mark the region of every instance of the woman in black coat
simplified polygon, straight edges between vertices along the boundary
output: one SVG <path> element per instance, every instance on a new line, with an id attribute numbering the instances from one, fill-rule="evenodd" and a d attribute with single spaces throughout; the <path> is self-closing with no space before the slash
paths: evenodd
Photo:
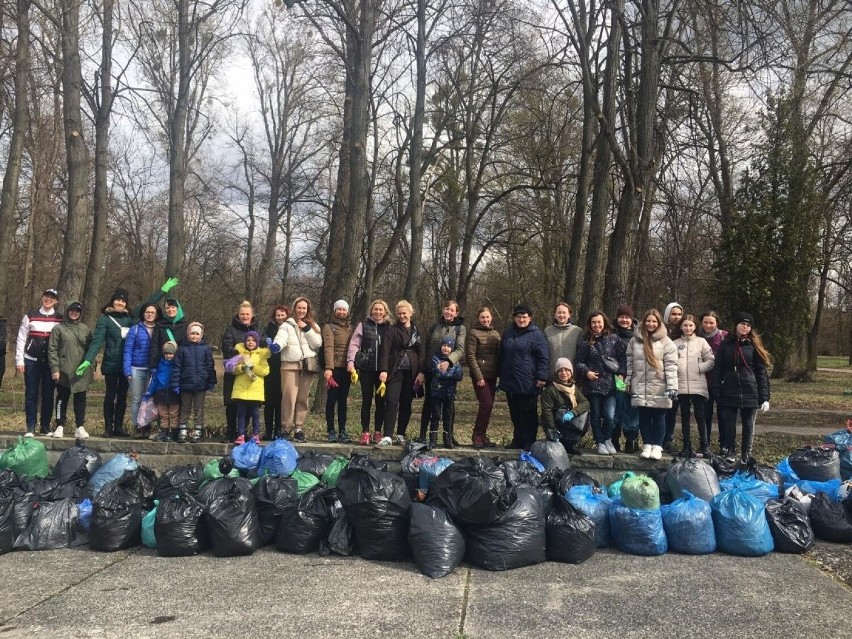
<path id="1" fill-rule="evenodd" d="M 252 305 L 249 301 L 243 301 L 239 306 L 223 334 L 221 345 L 223 361 L 227 360 L 237 355 L 235 348 L 237 344 L 242 344 L 248 331 L 257 331 L 257 323 Z M 231 442 L 236 437 L 237 427 L 237 405 L 233 402 L 231 397 L 236 377 L 233 373 L 225 372 L 223 376 L 223 396 L 226 419 L 226 432 L 225 437 L 227 442 Z"/>
<path id="2" fill-rule="evenodd" d="M 281 415 L 281 399 L 282 391 L 281 387 L 280 352 L 271 353 L 269 360 L 269 374 L 264 378 L 264 411 L 265 439 L 271 440 L 281 433 L 282 428 Z M 266 338 L 274 340 L 279 328 L 290 315 L 289 308 L 284 305 L 276 305 L 273 309 L 271 320 L 266 326 L 264 334 Z"/>

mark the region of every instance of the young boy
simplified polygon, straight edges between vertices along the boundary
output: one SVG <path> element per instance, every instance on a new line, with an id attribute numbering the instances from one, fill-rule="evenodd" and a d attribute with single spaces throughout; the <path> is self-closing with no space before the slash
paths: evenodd
<path id="1" fill-rule="evenodd" d="M 245 437 L 247 416 L 251 417 L 253 433 L 252 438 L 256 443 L 260 441 L 260 407 L 265 400 L 264 379 L 270 372 L 269 361 L 271 353 L 270 348 L 260 347 L 260 338 L 257 332 L 251 330 L 246 332 L 243 344 L 235 344 L 237 355 L 225 362 L 225 370 L 235 375 L 232 398 L 237 405 L 237 427 L 238 435 L 234 442 L 237 446 L 245 443 Z"/>
<path id="2" fill-rule="evenodd" d="M 456 340 L 450 336 L 445 336 L 441 341 L 438 350 L 432 358 L 431 363 L 432 382 L 429 400 L 431 407 L 429 442 L 430 447 L 434 448 L 437 443 L 438 422 L 443 419 L 443 438 L 444 448 L 454 449 L 453 438 L 454 404 L 457 384 L 462 378 L 462 369 L 460 363 L 452 364 L 449 357 L 456 347 Z M 439 365 L 445 361 L 450 363 L 449 368 L 442 370 Z"/>
<path id="3" fill-rule="evenodd" d="M 572 455 L 582 454 L 577 446 L 588 428 L 588 419 L 582 419 L 583 414 L 589 411 L 590 405 L 574 381 L 572 362 L 566 358 L 559 358 L 555 363 L 553 380 L 544 388 L 540 397 L 541 407 L 541 423 L 545 433 L 555 429 L 559 434 L 559 438 L 568 453 Z"/>
<path id="4" fill-rule="evenodd" d="M 92 332 L 81 320 L 83 309 L 82 305 L 75 301 L 68 305 L 65 319 L 50 332 L 47 350 L 51 376 L 56 384 L 57 393 L 55 419 L 56 429 L 47 435 L 59 438 L 64 436 L 64 427 L 69 399 L 73 396 L 73 405 L 76 429 L 74 437 L 84 439 L 90 437 L 84 428 L 87 392 L 93 377 L 92 371 L 88 370 L 78 377 L 76 370 L 85 355 L 92 340 Z"/>
<path id="5" fill-rule="evenodd" d="M 179 347 L 174 361 L 171 379 L 171 389 L 180 396 L 180 409 L 178 443 L 187 442 L 187 423 L 192 412 L 194 423 L 194 430 L 189 442 L 196 443 L 202 440 L 204 425 L 204 404 L 207 391 L 212 391 L 216 383 L 216 375 L 214 367 L 212 352 L 208 344 L 202 340 L 204 327 L 198 322 L 190 322 L 187 328 L 187 341 Z"/>
<path id="6" fill-rule="evenodd" d="M 179 346 L 173 341 L 167 341 L 162 348 L 162 356 L 153 375 L 145 397 L 153 397 L 157 409 L 160 422 L 160 430 L 158 434 L 151 435 L 151 440 L 163 442 L 172 440 L 174 432 L 178 427 L 178 423 L 180 407 L 180 398 L 170 387 L 171 378 L 175 357 Z"/>

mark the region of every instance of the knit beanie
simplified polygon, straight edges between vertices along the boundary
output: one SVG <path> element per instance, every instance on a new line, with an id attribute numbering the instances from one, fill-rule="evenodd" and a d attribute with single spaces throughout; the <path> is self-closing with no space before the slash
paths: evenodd
<path id="1" fill-rule="evenodd" d="M 254 339 L 256 347 L 260 347 L 260 339 L 259 334 L 255 331 L 247 331 L 243 341 L 247 348 L 246 342 L 250 338 Z"/>
<path id="2" fill-rule="evenodd" d="M 574 370 L 572 363 L 568 358 L 562 357 L 557 359 L 555 364 L 554 371 L 557 374 L 560 369 L 566 368 L 571 371 L 572 375 Z"/>
<path id="3" fill-rule="evenodd" d="M 345 300 L 341 299 L 335 302 L 333 306 L 333 311 L 335 312 L 339 309 L 345 309 L 348 314 L 349 310 L 349 304 Z"/>
<path id="4" fill-rule="evenodd" d="M 187 331 L 187 335 L 192 334 L 195 329 L 200 332 L 203 337 L 204 331 L 204 327 L 200 322 L 194 321 L 188 324 Z"/>
<path id="5" fill-rule="evenodd" d="M 127 302 L 129 298 L 129 295 L 127 290 L 123 288 L 117 288 L 112 295 L 111 302 L 118 300 L 123 300 L 121 301 Z"/>
<path id="6" fill-rule="evenodd" d="M 753 326 L 754 324 L 754 320 L 753 315 L 747 312 L 740 312 L 735 315 L 734 322 L 735 325 L 743 322 L 747 322 Z"/>
<path id="7" fill-rule="evenodd" d="M 449 345 L 451 349 L 455 349 L 456 345 L 456 341 L 453 337 L 449 336 L 444 336 L 446 337 L 443 337 L 440 344 L 441 346 L 445 345 Z"/>
<path id="8" fill-rule="evenodd" d="M 621 316 L 627 316 L 632 319 L 636 316 L 631 306 L 627 305 L 622 305 L 617 308 L 616 315 L 616 319 Z"/>
<path id="9" fill-rule="evenodd" d="M 176 342 L 169 340 L 163 344 L 162 350 L 164 355 L 169 353 L 174 354 L 177 352 L 178 346 Z"/>

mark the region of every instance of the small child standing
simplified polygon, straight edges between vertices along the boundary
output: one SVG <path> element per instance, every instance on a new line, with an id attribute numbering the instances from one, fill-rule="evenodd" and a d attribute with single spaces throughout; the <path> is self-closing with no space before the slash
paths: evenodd
<path id="1" fill-rule="evenodd" d="M 590 410 L 590 404 L 574 381 L 573 366 L 569 358 L 560 358 L 555 362 L 553 379 L 544 389 L 540 397 L 541 409 L 541 424 L 546 435 L 550 436 L 550 431 L 557 431 L 559 439 L 569 454 L 574 455 L 582 454 L 577 446 L 589 427 L 588 415 L 583 416 Z"/>
<path id="2" fill-rule="evenodd" d="M 432 381 L 429 399 L 431 407 L 429 442 L 430 447 L 434 448 L 437 443 L 438 422 L 443 420 L 443 439 L 444 447 L 450 449 L 454 448 L 453 440 L 454 402 L 458 382 L 462 379 L 462 369 L 460 363 L 452 364 L 448 356 L 455 350 L 456 342 L 452 336 L 445 336 L 441 341 L 439 348 L 432 358 L 431 363 Z"/>
<path id="3" fill-rule="evenodd" d="M 234 442 L 237 446 L 245 443 L 246 424 L 247 418 L 251 416 L 252 428 L 252 439 L 256 442 L 260 442 L 260 406 L 265 402 L 264 379 L 270 373 L 269 360 L 271 353 L 270 348 L 260 347 L 260 337 L 256 331 L 246 331 L 243 344 L 234 345 L 238 354 L 225 362 L 225 370 L 235 375 L 232 397 L 237 406 L 237 429 L 238 435 Z"/>
<path id="4" fill-rule="evenodd" d="M 153 397 L 157 409 L 160 422 L 160 429 L 159 433 L 150 437 L 151 440 L 163 442 L 172 440 L 174 432 L 178 429 L 180 406 L 180 397 L 169 387 L 175 358 L 178 348 L 176 342 L 169 340 L 162 346 L 162 356 L 153 375 L 145 397 Z"/>
<path id="5" fill-rule="evenodd" d="M 187 424 L 191 412 L 193 416 L 193 434 L 188 440 L 193 443 L 200 442 L 203 436 L 206 391 L 212 391 L 217 383 L 211 347 L 202 340 L 204 328 L 200 322 L 190 322 L 187 328 L 187 342 L 180 345 L 174 361 L 171 379 L 171 389 L 180 396 L 180 407 L 178 442 L 184 444 L 187 440 Z"/>

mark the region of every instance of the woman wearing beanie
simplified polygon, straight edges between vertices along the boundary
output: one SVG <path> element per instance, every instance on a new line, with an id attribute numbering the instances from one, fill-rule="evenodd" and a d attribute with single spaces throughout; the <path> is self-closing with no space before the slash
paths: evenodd
<path id="1" fill-rule="evenodd" d="M 478 409 L 473 429 L 472 442 L 474 448 L 495 447 L 495 443 L 490 440 L 486 434 L 493 408 L 496 392 L 498 372 L 498 359 L 501 337 L 499 332 L 492 325 L 492 315 L 490 307 L 482 306 L 477 311 L 477 323 L 467 334 L 465 346 L 465 356 L 478 403 Z"/>
<path id="2" fill-rule="evenodd" d="M 689 458 L 693 456 L 690 427 L 690 409 L 694 411 L 698 429 L 700 444 L 700 457 L 710 457 L 709 443 L 705 419 L 704 404 L 708 396 L 705 374 L 714 367 L 714 354 L 705 339 L 696 335 L 697 324 L 693 315 L 686 315 L 681 322 L 682 336 L 674 341 L 678 354 L 678 402 L 680 407 L 683 447 L 680 456 Z"/>
<path id="3" fill-rule="evenodd" d="M 611 437 L 614 447 L 619 450 L 619 440 L 622 432 L 625 437 L 625 453 L 638 453 L 639 417 L 637 408 L 632 405 L 630 395 L 626 388 L 626 380 L 624 376 L 620 376 L 621 385 L 616 380 L 616 426 Z M 627 348 L 634 334 L 637 324 L 632 306 L 622 305 L 616 309 L 616 322 L 615 331 L 625 347 L 623 355 L 624 361 L 624 371 L 626 371 Z"/>
<path id="4" fill-rule="evenodd" d="M 349 304 L 343 299 L 334 302 L 332 317 L 322 330 L 322 337 L 325 365 L 324 377 L 327 389 L 326 412 L 327 437 L 329 442 L 349 443 L 351 439 L 346 429 L 347 411 L 347 402 L 351 381 L 351 376 L 346 369 L 347 348 L 352 332 L 351 324 L 349 320 Z M 335 430 L 335 408 L 337 412 L 337 430 Z"/>
<path id="5" fill-rule="evenodd" d="M 280 350 L 270 354 L 269 365 L 270 371 L 268 375 L 263 378 L 265 403 L 264 408 L 264 421 L 265 439 L 272 440 L 282 432 L 281 411 L 281 367 Z M 269 340 L 274 340 L 280 327 L 289 316 L 290 310 L 286 305 L 277 305 L 273 307 L 270 320 L 265 329 L 264 337 Z"/>
<path id="6" fill-rule="evenodd" d="M 765 348 L 759 335 L 753 329 L 754 320 L 751 314 L 742 311 L 735 316 L 735 330 L 724 339 L 719 349 L 714 370 L 714 391 L 719 407 L 721 455 L 727 458 L 734 458 L 736 447 L 736 423 L 738 413 L 742 423 L 741 462 L 747 463 L 752 453 L 755 419 L 758 410 L 765 413 L 769 410 L 770 389 L 767 367 L 771 362 L 771 356 Z"/>
<path id="7" fill-rule="evenodd" d="M 246 334 L 250 331 L 257 332 L 258 326 L 253 307 L 249 300 L 243 300 L 238 307 L 230 323 L 224 331 L 221 343 L 221 350 L 223 361 L 231 359 L 237 355 L 236 346 L 244 343 Z M 222 386 L 226 420 L 226 426 L 225 441 L 230 442 L 236 437 L 237 429 L 237 422 L 238 404 L 232 401 L 233 390 L 236 377 L 234 373 L 225 371 L 223 375 Z"/>
<path id="8" fill-rule="evenodd" d="M 543 389 L 541 397 L 541 421 L 543 430 L 548 434 L 554 430 L 558 432 L 559 439 L 569 454 L 574 455 L 582 454 L 577 446 L 588 429 L 588 418 L 589 403 L 575 383 L 573 375 L 573 365 L 568 358 L 558 358 L 554 366 L 554 374 L 550 383 Z"/>
<path id="9" fill-rule="evenodd" d="M 677 373 L 678 369 L 677 350 L 669 337 L 661 316 L 658 310 L 652 309 L 646 312 L 639 328 L 634 334 L 627 351 L 627 375 L 632 404 L 638 408 L 643 444 L 641 457 L 659 460 L 662 456 L 662 445 L 665 434 L 665 416 L 677 394 L 678 380 Z"/>
<path id="10" fill-rule="evenodd" d="M 722 342 L 728 335 L 728 332 L 719 328 L 719 317 L 715 310 L 709 310 L 702 314 L 699 319 L 701 325 L 698 334 L 707 341 L 714 355 L 714 360 L 717 356 Z M 716 403 L 716 398 L 714 394 L 714 371 L 710 370 L 706 374 L 708 393 L 708 398 L 705 404 L 705 420 L 707 431 L 708 447 L 710 443 L 712 428 L 712 420 Z M 721 439 L 719 439 L 720 445 L 721 448 Z"/>
<path id="11" fill-rule="evenodd" d="M 383 438 L 385 409 L 385 396 L 376 394 L 380 385 L 379 374 L 379 351 L 391 324 L 391 315 L 388 303 L 380 298 L 371 301 L 369 315 L 357 325 L 351 337 L 347 351 L 347 370 L 350 376 L 357 375 L 361 389 L 361 408 L 360 412 L 361 434 L 358 443 L 363 446 L 378 442 Z M 375 398 L 374 431 L 372 440 L 370 435 L 371 407 Z"/>

